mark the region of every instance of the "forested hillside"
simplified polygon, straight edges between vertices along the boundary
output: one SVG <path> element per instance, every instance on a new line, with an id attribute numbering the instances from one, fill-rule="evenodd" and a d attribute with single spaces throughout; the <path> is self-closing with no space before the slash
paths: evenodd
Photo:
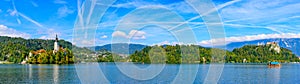
<path id="1" fill-rule="evenodd" d="M 226 58 L 226 61 L 229 62 L 242 62 L 243 59 L 246 59 L 248 63 L 249 62 L 256 63 L 260 63 L 265 62 L 263 63 L 270 61 L 289 62 L 299 62 L 299 59 L 295 54 L 294 55 L 292 51 L 285 48 L 281 48 L 279 53 L 276 51 L 272 49 L 269 49 L 273 46 L 269 45 L 247 45 L 241 48 L 237 48 L 232 51 Z"/>
<path id="2" fill-rule="evenodd" d="M 16 44 L 24 46 L 30 50 L 37 50 L 42 49 L 49 50 L 53 50 L 53 48 L 55 40 L 51 40 L 35 39 L 30 39 L 16 38 L 12 37 L 0 36 L 0 43 L 4 44 L 5 45 Z M 62 47 L 72 49 L 72 43 L 69 42 L 64 40 L 59 40 L 58 44 L 62 46 Z"/>
<path id="3" fill-rule="evenodd" d="M 130 59 L 134 62 L 149 63 L 153 60 L 152 62 L 157 63 L 172 63 L 170 64 L 179 63 L 209 63 L 213 60 L 211 60 L 212 56 L 212 48 L 208 48 L 200 47 L 196 45 L 187 46 L 185 45 L 178 45 L 174 46 L 169 45 L 165 46 L 155 46 L 147 47 L 140 51 L 136 51 L 134 54 L 130 55 Z M 217 61 L 214 62 L 218 62 L 235 63 L 240 63 L 244 62 L 251 63 L 266 63 L 270 61 L 289 62 L 299 62 L 299 61 L 298 57 L 289 50 L 285 48 L 281 48 L 280 52 L 279 53 L 272 49 L 269 49 L 273 46 L 269 45 L 259 45 L 261 46 L 253 45 L 247 45 L 243 47 L 235 49 L 231 52 L 218 49 L 214 49 L 214 51 L 218 52 L 222 51 L 227 53 L 224 57 L 219 57 Z M 197 52 L 187 53 L 181 53 L 182 50 L 194 50 L 197 49 L 199 50 Z M 153 53 L 153 48 L 155 51 L 157 47 L 164 52 L 158 51 Z M 161 57 L 165 55 L 166 55 L 165 58 Z M 185 48 L 186 49 L 181 49 L 181 48 Z M 199 54 L 194 54 L 197 53 Z"/>
<path id="4" fill-rule="evenodd" d="M 12 37 L 0 36 L 0 61 L 7 61 L 11 62 L 18 63 L 22 62 L 26 57 L 28 57 L 30 52 L 34 52 L 38 50 L 45 50 L 45 53 L 36 55 L 33 55 L 33 58 L 29 59 L 29 62 L 32 63 L 66 63 L 65 60 L 61 60 L 64 59 L 66 59 L 64 55 L 65 54 L 62 54 L 58 55 L 58 57 L 52 59 L 58 59 L 55 61 L 59 61 L 60 62 L 55 62 L 50 60 L 49 61 L 50 57 L 57 55 L 56 54 L 48 54 L 53 52 L 54 40 L 50 40 L 34 39 L 30 39 L 16 38 Z M 75 46 L 72 46 L 72 44 L 70 42 L 62 40 L 58 40 L 60 41 L 58 42 L 61 47 L 65 49 L 65 52 L 58 52 L 60 53 L 65 53 L 67 52 L 71 54 L 72 50 L 71 52 L 72 47 L 74 49 L 78 52 L 85 51 L 90 51 L 87 49 L 83 48 L 79 48 Z M 72 53 L 72 56 L 66 56 L 69 58 L 74 58 Z M 75 61 L 73 60 L 69 60 L 73 62 Z M 41 60 L 46 60 L 44 61 L 39 61 Z M 43 54 L 43 59 L 42 57 Z"/>

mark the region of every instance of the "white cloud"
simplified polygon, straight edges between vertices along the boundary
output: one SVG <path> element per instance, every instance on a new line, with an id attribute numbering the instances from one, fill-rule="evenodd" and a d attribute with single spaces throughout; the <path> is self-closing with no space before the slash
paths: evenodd
<path id="1" fill-rule="evenodd" d="M 145 39 L 146 38 L 145 35 L 146 33 L 144 31 L 132 30 L 131 30 L 128 36 L 131 38 L 136 39 Z"/>
<path id="2" fill-rule="evenodd" d="M 4 36 L 15 37 L 19 37 L 26 38 L 26 39 L 30 38 L 30 35 L 26 33 L 15 30 L 16 29 L 8 28 L 8 27 L 4 25 L 0 25 L 0 36 Z"/>
<path id="3" fill-rule="evenodd" d="M 71 44 L 81 47 L 90 47 L 95 46 L 95 42 L 100 40 L 96 39 L 92 39 L 80 38 L 73 38 L 71 42 L 73 43 Z"/>
<path id="4" fill-rule="evenodd" d="M 115 37 L 127 37 L 126 33 L 120 31 L 116 31 L 112 33 L 112 36 Z"/>
<path id="5" fill-rule="evenodd" d="M 67 2 L 63 0 L 54 0 L 54 3 L 57 4 L 67 4 Z"/>
<path id="6" fill-rule="evenodd" d="M 228 44 L 234 42 L 239 42 L 250 41 L 264 39 L 280 38 L 300 38 L 300 33 L 296 34 L 297 33 L 284 33 L 280 34 L 266 34 L 252 35 L 237 37 L 227 37 L 226 36 L 225 41 L 225 43 L 220 43 L 223 42 L 224 42 L 224 41 L 221 40 L 224 40 L 224 38 L 216 39 L 206 40 L 199 42 L 199 45 L 206 46 L 212 46 L 212 44 L 213 42 L 215 46 L 219 46 L 223 44 Z"/>
<path id="7" fill-rule="evenodd" d="M 66 6 L 62 6 L 64 7 L 60 7 L 57 12 L 58 17 L 61 18 L 68 16 L 69 14 L 73 14 L 75 10 L 71 9 Z"/>
<path id="8" fill-rule="evenodd" d="M 100 37 L 102 38 L 107 38 L 109 36 L 104 35 L 102 36 Z"/>
<path id="9" fill-rule="evenodd" d="M 159 42 L 161 43 L 156 43 L 152 44 L 152 46 L 157 45 L 180 45 L 193 44 L 191 43 L 186 43 L 186 44 L 182 42 L 172 42 L 165 40 L 167 41 Z"/>
<path id="10" fill-rule="evenodd" d="M 164 41 L 162 42 L 155 45 L 168 45 L 172 44 L 168 41 Z"/>
<path id="11" fill-rule="evenodd" d="M 56 32 L 56 30 L 50 28 L 50 29 L 45 30 L 47 31 L 43 30 L 39 30 L 38 33 L 41 34 L 46 34 L 42 36 L 38 39 L 55 39 L 56 35 L 58 35 L 58 37 L 62 35 L 60 34 L 62 33 Z"/>
<path id="12" fill-rule="evenodd" d="M 46 36 L 42 36 L 38 39 L 48 39 L 50 38 Z"/>
<path id="13" fill-rule="evenodd" d="M 117 31 L 113 32 L 112 36 L 115 37 L 122 37 L 126 38 L 139 39 L 146 39 L 146 35 L 145 37 L 146 32 L 142 31 L 135 30 L 131 30 L 128 35 L 124 32 L 120 31 Z"/>

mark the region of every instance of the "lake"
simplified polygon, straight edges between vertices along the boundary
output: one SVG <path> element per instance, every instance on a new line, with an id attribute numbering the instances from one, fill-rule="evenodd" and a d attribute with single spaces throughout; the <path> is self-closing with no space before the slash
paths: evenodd
<path id="1" fill-rule="evenodd" d="M 38 65 L 30 64 L 26 65 L 12 64 L 0 64 L 0 82 L 5 84 L 18 83 L 68 83 L 75 84 L 83 82 L 88 82 L 85 80 L 96 80 L 91 83 L 102 82 L 119 83 L 125 84 L 138 83 L 170 83 L 176 81 L 176 80 L 198 84 L 204 83 L 205 80 L 209 71 L 213 71 L 209 69 L 211 64 L 181 64 L 183 65 L 175 64 L 165 64 L 167 65 L 159 64 L 155 64 L 151 65 L 147 64 L 133 64 L 146 72 L 139 72 L 135 70 L 130 69 L 131 65 L 128 63 L 119 63 L 127 70 L 119 70 L 118 66 L 114 63 L 93 63 L 91 64 L 80 64 L 62 65 L 42 64 Z M 219 79 L 218 83 L 222 84 L 243 83 L 258 83 L 278 84 L 283 84 L 300 83 L 299 72 L 300 68 L 300 64 L 284 64 L 279 68 L 268 68 L 267 65 L 261 64 L 225 64 Z M 198 71 L 193 75 L 185 75 L 188 74 L 194 73 L 194 71 Z M 156 74 L 152 77 L 149 77 L 149 74 L 154 74 L 152 73 Z M 162 67 L 162 69 L 157 69 L 155 67 Z M 148 69 L 150 67 L 154 67 L 155 69 Z M 159 73 L 151 72 L 153 71 L 158 71 Z M 221 65 L 216 67 L 223 67 Z M 96 70 L 101 70 L 101 74 L 99 71 Z M 132 76 L 128 76 L 129 73 Z M 121 73 L 126 72 L 127 74 Z M 102 79 L 105 78 L 105 80 Z"/>

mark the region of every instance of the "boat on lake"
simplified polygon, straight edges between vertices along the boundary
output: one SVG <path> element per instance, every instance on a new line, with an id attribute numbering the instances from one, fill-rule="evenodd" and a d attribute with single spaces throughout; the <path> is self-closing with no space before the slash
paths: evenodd
<path id="1" fill-rule="evenodd" d="M 268 65 L 270 67 L 280 67 L 282 65 L 278 62 L 269 62 Z"/>

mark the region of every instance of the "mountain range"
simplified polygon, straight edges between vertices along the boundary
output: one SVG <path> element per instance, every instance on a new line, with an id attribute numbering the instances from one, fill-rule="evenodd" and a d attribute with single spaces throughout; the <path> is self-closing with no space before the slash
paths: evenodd
<path id="1" fill-rule="evenodd" d="M 267 43 L 268 42 L 274 42 L 278 43 L 280 47 L 286 48 L 290 50 L 295 54 L 298 56 L 300 56 L 300 38 L 275 38 L 273 39 L 265 39 L 249 41 L 240 42 L 236 42 L 230 43 L 226 45 L 226 50 L 232 51 L 232 50 L 236 48 L 240 48 L 246 45 L 263 45 Z M 102 46 L 88 47 L 91 48 L 89 49 L 94 48 L 95 51 L 104 50 L 102 49 L 110 51 L 112 50 L 112 46 L 115 50 L 114 54 L 115 53 L 123 54 L 128 53 L 123 50 L 129 49 L 129 54 L 131 54 L 135 52 L 135 51 L 139 51 L 146 47 L 147 47 L 147 45 L 137 44 L 118 43 L 113 44 L 107 44 Z"/>
<path id="2" fill-rule="evenodd" d="M 119 43 L 116 43 L 112 44 L 108 44 L 101 46 L 89 47 L 87 48 L 95 51 L 107 50 L 108 51 L 113 51 L 113 53 L 122 54 L 131 54 L 135 52 L 135 51 L 139 51 L 146 47 L 147 47 L 147 45 L 137 44 L 120 43 Z"/>

